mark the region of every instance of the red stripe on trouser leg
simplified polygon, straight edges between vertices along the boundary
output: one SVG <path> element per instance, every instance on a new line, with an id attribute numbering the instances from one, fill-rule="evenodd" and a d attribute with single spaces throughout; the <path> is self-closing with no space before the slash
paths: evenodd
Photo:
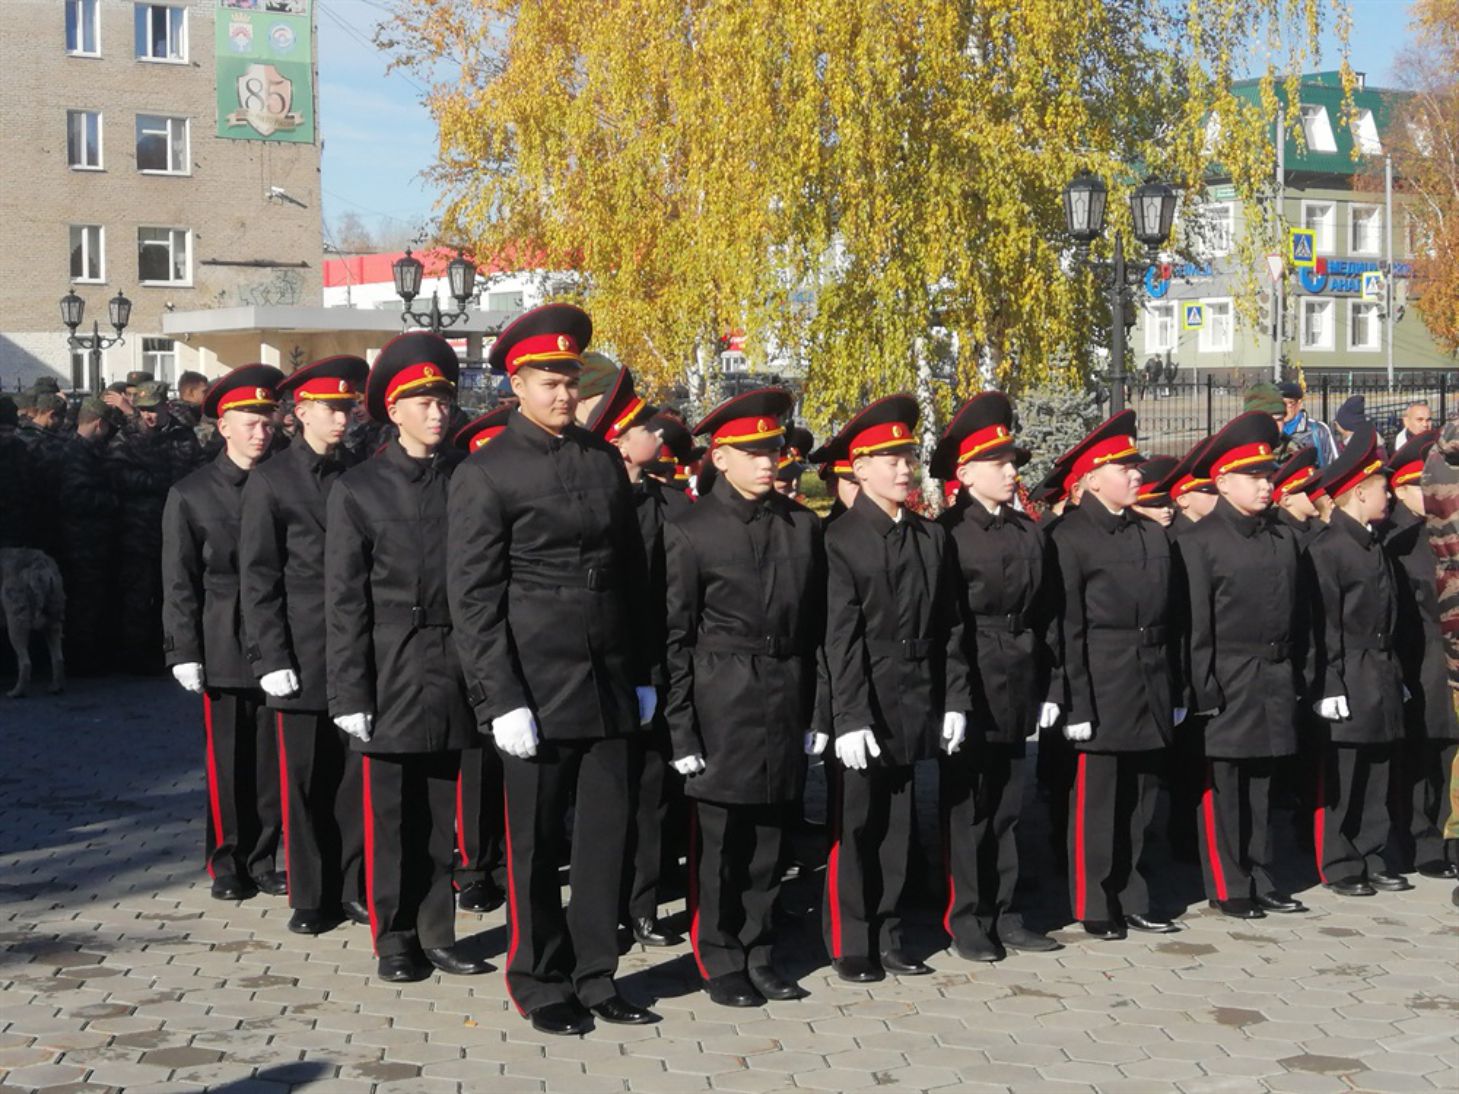
<path id="1" fill-rule="evenodd" d="M 951 811 L 943 802 L 942 812 L 943 859 L 948 893 L 943 923 L 946 933 L 951 937 L 955 938 L 952 925 L 952 916 L 956 899 L 956 892 L 951 850 Z"/>
<path id="2" fill-rule="evenodd" d="M 844 772 L 834 772 L 831 777 L 835 785 L 835 792 L 832 797 L 833 817 L 833 838 L 827 862 L 827 872 L 832 958 L 839 959 L 843 951 L 842 924 L 839 885 L 839 861 L 841 844 L 843 796 L 841 781 L 844 777 Z"/>
<path id="3" fill-rule="evenodd" d="M 526 1015 L 526 1011 L 516 999 L 511 990 L 510 974 L 519 947 L 520 937 L 520 919 L 517 898 L 509 800 L 505 786 L 503 786 L 504 835 L 508 886 L 508 914 L 510 929 L 510 939 L 505 963 L 504 976 L 507 992 L 520 1014 Z"/>
<path id="4" fill-rule="evenodd" d="M 458 771 L 456 783 L 456 817 L 457 845 L 462 867 L 469 867 L 471 862 L 466 840 L 463 789 L 464 772 Z"/>
<path id="5" fill-rule="evenodd" d="M 1202 798 L 1202 815 L 1206 837 L 1209 866 L 1217 899 L 1223 902 L 1229 899 L 1217 836 L 1214 803 L 1214 775 L 1212 762 L 1208 761 L 1206 765 L 1205 782 Z"/>
<path id="6" fill-rule="evenodd" d="M 369 917 L 372 940 L 372 948 L 375 948 L 377 936 L 377 919 L 374 893 L 375 881 L 375 841 L 373 805 L 371 786 L 371 769 L 370 756 L 362 756 L 362 773 L 364 840 L 364 855 L 366 899 Z"/>
<path id="7" fill-rule="evenodd" d="M 1316 868 L 1320 883 L 1327 884 L 1324 867 L 1325 809 L 1326 766 L 1329 759 L 1325 747 L 1319 759 L 1315 796 L 1313 820 L 1314 830 L 1314 849 Z"/>
<path id="8" fill-rule="evenodd" d="M 284 726 L 281 712 L 276 712 L 276 720 L 279 756 L 279 774 L 281 798 L 281 816 L 282 838 L 284 844 L 286 875 L 291 877 L 290 868 L 290 788 L 287 770 L 287 759 Z"/>
<path id="9" fill-rule="evenodd" d="M 689 860 L 689 875 L 688 902 L 690 914 L 690 940 L 696 963 L 702 979 L 709 980 L 710 976 L 701 956 L 699 944 L 700 922 L 699 887 L 699 858 L 702 850 L 700 846 L 697 803 L 690 803 Z"/>
<path id="10" fill-rule="evenodd" d="M 1085 919 L 1087 905 L 1086 892 L 1087 885 L 1085 815 L 1086 811 L 1086 779 L 1087 753 L 1081 752 L 1078 758 L 1076 778 L 1075 843 L 1075 893 L 1076 897 L 1074 913 L 1076 919 L 1081 921 Z"/>
<path id="11" fill-rule="evenodd" d="M 210 697 L 205 693 L 203 697 L 205 728 L 206 769 L 210 804 L 210 811 L 213 830 L 213 847 L 207 848 L 206 867 L 210 877 L 216 877 L 212 861 L 213 851 L 223 840 L 223 827 L 215 748 L 212 712 Z"/>

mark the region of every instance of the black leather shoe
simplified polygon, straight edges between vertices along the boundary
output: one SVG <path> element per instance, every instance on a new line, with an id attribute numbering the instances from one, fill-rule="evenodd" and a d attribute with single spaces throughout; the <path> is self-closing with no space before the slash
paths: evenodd
<path id="1" fill-rule="evenodd" d="M 1006 951 L 1000 943 L 982 934 L 965 939 L 954 939 L 953 950 L 960 958 L 970 961 L 991 963 L 1003 960 L 1007 955 Z"/>
<path id="2" fill-rule="evenodd" d="M 665 929 L 656 917 L 634 917 L 631 922 L 631 927 L 634 938 L 642 945 L 652 947 L 670 947 L 682 944 L 684 940 L 679 934 Z"/>
<path id="3" fill-rule="evenodd" d="M 483 958 L 468 957 L 459 953 L 452 947 L 426 948 L 425 955 L 431 965 L 443 972 L 455 975 L 476 975 L 490 971 L 495 967 Z"/>
<path id="4" fill-rule="evenodd" d="M 885 971 L 896 975 L 911 976 L 929 975 L 934 971 L 924 963 L 908 956 L 899 948 L 883 951 L 880 955 L 880 963 Z"/>
<path id="5" fill-rule="evenodd" d="M 211 884 L 210 891 L 212 898 L 224 901 L 242 901 L 254 895 L 256 891 L 254 887 L 244 879 L 236 875 L 214 877 Z"/>
<path id="6" fill-rule="evenodd" d="M 1367 879 L 1369 884 L 1375 889 L 1390 892 L 1399 892 L 1412 890 L 1413 886 L 1408 880 L 1400 875 L 1396 875 L 1384 873 L 1370 873 Z"/>
<path id="7" fill-rule="evenodd" d="M 744 973 L 730 973 L 704 981 L 704 987 L 711 1000 L 721 1006 L 745 1008 L 759 1006 L 766 1001 L 764 997 Z"/>
<path id="8" fill-rule="evenodd" d="M 254 883 L 260 892 L 274 896 L 283 896 L 288 894 L 287 878 L 285 873 L 275 870 L 271 870 L 254 877 Z"/>
<path id="9" fill-rule="evenodd" d="M 1242 919 L 1257 919 L 1265 917 L 1265 912 L 1254 900 L 1246 898 L 1234 898 L 1223 901 L 1213 900 L 1209 902 L 1210 906 L 1218 910 L 1227 917 Z"/>
<path id="10" fill-rule="evenodd" d="M 529 1017 L 532 1027 L 540 1032 L 553 1035 L 583 1035 L 592 1029 L 592 1021 L 587 1011 L 574 1000 L 557 1003 L 548 1004 L 531 1012 Z"/>
<path id="11" fill-rule="evenodd" d="M 287 925 L 287 929 L 293 933 L 305 935 L 318 935 L 330 930 L 341 922 L 341 914 L 315 909 L 295 909 Z"/>
<path id="12" fill-rule="evenodd" d="M 771 966 L 766 965 L 750 968 L 747 975 L 750 983 L 765 999 L 780 1001 L 800 1000 L 807 997 L 809 993 L 797 984 L 783 977 Z"/>
<path id="13" fill-rule="evenodd" d="M 997 931 L 997 939 L 1005 948 L 1023 952 L 1053 952 L 1063 949 L 1062 944 L 1046 935 L 1021 926 L 1006 927 L 998 926 Z"/>
<path id="14" fill-rule="evenodd" d="M 342 910 L 345 917 L 356 924 L 369 926 L 370 922 L 369 908 L 362 901 L 345 901 L 342 905 Z"/>
<path id="15" fill-rule="evenodd" d="M 1338 895 L 1354 897 L 1367 897 L 1376 895 L 1376 890 L 1362 878 L 1354 878 L 1328 883 L 1327 888 Z"/>
<path id="16" fill-rule="evenodd" d="M 660 1019 L 659 1015 L 648 1009 L 633 1004 L 619 995 L 615 995 L 590 1007 L 591 1013 L 605 1022 L 624 1025 L 644 1025 L 657 1023 Z"/>
<path id="17" fill-rule="evenodd" d="M 432 966 L 420 953 L 412 952 L 396 955 L 379 957 L 377 973 L 378 977 L 384 981 L 398 983 L 423 981 L 432 974 Z"/>
<path id="18" fill-rule="evenodd" d="M 482 881 L 470 883 L 459 892 L 457 902 L 458 909 L 465 912 L 479 914 L 486 914 L 502 906 L 505 898 L 501 891 L 495 885 Z"/>
<path id="19" fill-rule="evenodd" d="M 1260 908 L 1267 912 L 1288 914 L 1306 912 L 1307 908 L 1302 902 L 1286 894 L 1273 892 L 1269 894 L 1259 894 L 1254 899 L 1254 903 Z"/>
<path id="20" fill-rule="evenodd" d="M 875 961 L 869 958 L 857 957 L 834 959 L 832 963 L 834 970 L 843 981 L 858 983 L 878 982 L 884 979 L 885 973 L 881 966 Z"/>
<path id="21" fill-rule="evenodd" d="M 1451 880 L 1459 877 L 1459 873 L 1454 864 L 1440 860 L 1419 864 L 1416 869 L 1421 876 L 1434 879 L 1446 879 Z"/>
<path id="22" fill-rule="evenodd" d="M 1085 933 L 1095 938 L 1103 940 L 1123 940 L 1126 936 L 1126 931 L 1119 922 L 1104 920 L 1083 921 L 1082 925 Z"/>
<path id="23" fill-rule="evenodd" d="M 1128 927 L 1147 933 L 1175 933 L 1180 929 L 1176 923 L 1139 914 L 1129 914 L 1124 917 Z"/>

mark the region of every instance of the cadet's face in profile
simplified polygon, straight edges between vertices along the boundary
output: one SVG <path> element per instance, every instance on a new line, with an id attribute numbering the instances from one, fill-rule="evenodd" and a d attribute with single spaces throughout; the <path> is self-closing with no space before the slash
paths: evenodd
<path id="1" fill-rule="evenodd" d="M 1000 505 L 1009 503 L 1013 499 L 1017 480 L 1017 473 L 1014 460 L 1010 458 L 995 460 L 971 460 L 959 466 L 957 472 L 958 481 L 973 495 L 982 502 Z"/>
<path id="2" fill-rule="evenodd" d="M 522 413 L 537 425 L 554 433 L 559 433 L 574 422 L 574 414 L 578 404 L 578 375 L 525 366 L 511 376 L 512 390 L 518 399 Z"/>
<path id="3" fill-rule="evenodd" d="M 1219 496 L 1198 491 L 1194 491 L 1183 495 L 1177 500 L 1177 504 L 1192 520 L 1199 520 L 1210 514 L 1215 507 Z"/>
<path id="4" fill-rule="evenodd" d="M 1168 527 L 1174 521 L 1175 509 L 1170 505 L 1146 506 L 1136 505 L 1131 508 L 1146 518 L 1156 522 L 1162 527 Z"/>
<path id="5" fill-rule="evenodd" d="M 1369 523 L 1382 519 L 1387 513 L 1389 496 L 1388 481 L 1386 475 L 1379 474 L 1370 476 L 1353 489 L 1358 503 L 1358 512 L 1354 514 L 1361 520 Z"/>
<path id="6" fill-rule="evenodd" d="M 307 400 L 299 402 L 295 410 L 295 416 L 303 429 L 306 438 L 313 442 L 329 446 L 337 445 L 343 438 L 349 425 L 355 404 L 353 400 Z"/>
<path id="7" fill-rule="evenodd" d="M 1304 492 L 1298 491 L 1283 496 L 1280 505 L 1295 518 L 1301 520 L 1308 520 L 1318 517 L 1318 509 L 1309 496 Z"/>
<path id="8" fill-rule="evenodd" d="M 1137 500 L 1141 476 L 1139 470 L 1134 466 L 1118 464 L 1106 464 L 1086 474 L 1083 478 L 1084 488 L 1093 492 L 1105 504 L 1116 509 L 1128 508 Z"/>
<path id="9" fill-rule="evenodd" d="M 1263 475 L 1245 474 L 1232 472 L 1218 476 L 1216 483 L 1218 493 L 1243 515 L 1253 515 L 1267 509 L 1271 502 L 1272 488 L 1270 481 Z"/>
<path id="10" fill-rule="evenodd" d="M 758 498 L 770 493 L 774 485 L 777 457 L 772 451 L 748 451 L 729 445 L 719 445 L 712 450 L 711 457 L 714 467 L 733 488 L 746 497 Z"/>
<path id="11" fill-rule="evenodd" d="M 635 425 L 618 437 L 614 442 L 623 456 L 625 463 L 634 467 L 641 467 L 655 459 L 659 448 L 659 439 L 657 434 L 640 425 Z"/>
<path id="12" fill-rule="evenodd" d="M 904 453 L 884 453 L 858 457 L 853 464 L 853 469 L 862 489 L 878 500 L 896 505 L 904 505 L 910 492 L 914 458 Z"/>
<path id="13" fill-rule="evenodd" d="M 397 399 L 388 409 L 389 419 L 396 425 L 403 437 L 428 448 L 433 448 L 441 443 L 450 417 L 450 400 L 440 395 L 422 395 Z"/>
<path id="14" fill-rule="evenodd" d="M 224 438 L 230 453 L 256 461 L 266 452 L 273 434 L 274 427 L 271 414 L 250 412 L 245 410 L 226 410 L 219 422 L 219 432 Z"/>
<path id="15" fill-rule="evenodd" d="M 846 507 L 850 508 L 860 491 L 860 483 L 847 479 L 840 475 L 836 475 L 834 479 L 837 499 Z"/>

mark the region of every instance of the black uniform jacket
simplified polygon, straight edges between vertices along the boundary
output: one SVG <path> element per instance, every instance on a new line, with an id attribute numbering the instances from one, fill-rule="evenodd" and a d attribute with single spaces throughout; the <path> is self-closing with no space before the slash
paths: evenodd
<path id="1" fill-rule="evenodd" d="M 639 639 L 650 662 L 650 671 L 653 683 L 661 688 L 667 685 L 663 654 L 664 644 L 662 607 L 666 594 L 665 556 L 663 530 L 667 522 L 691 508 L 694 504 L 684 492 L 645 475 L 630 487 L 647 564 L 652 611 L 647 614 L 654 629 Z"/>
<path id="2" fill-rule="evenodd" d="M 1377 744 L 1394 742 L 1401 735 L 1403 724 L 1402 674 L 1395 648 L 1398 609 L 1397 584 L 1392 562 L 1372 531 L 1340 509 L 1332 514 L 1327 533 L 1314 538 L 1308 549 L 1319 592 L 1314 601 L 1313 699 L 1346 695 L 1351 718 L 1329 723 L 1332 742 L 1343 744 Z"/>
<path id="3" fill-rule="evenodd" d="M 639 726 L 635 685 L 649 685 L 653 649 L 652 599 L 642 541 L 622 457 L 614 447 L 575 425 L 555 437 L 518 413 L 511 414 L 504 431 L 457 469 L 451 488 L 451 527 L 447 555 L 456 639 L 480 725 L 519 707 L 530 707 L 545 740 L 593 739 L 635 732 Z"/>
<path id="4" fill-rule="evenodd" d="M 1295 754 L 1297 702 L 1306 693 L 1301 674 L 1306 611 L 1300 596 L 1299 550 L 1294 532 L 1266 515 L 1244 516 L 1223 498 L 1209 515 L 1179 537 L 1176 546 L 1184 572 L 1188 597 L 1189 643 L 1188 679 L 1193 713 L 1218 711 L 1204 726 L 1205 755 L 1223 759 L 1258 759 Z"/>
<path id="5" fill-rule="evenodd" d="M 1411 698 L 1404 706 L 1408 731 L 1415 737 L 1442 740 L 1459 739 L 1459 729 L 1447 677 L 1443 635 L 1440 626 L 1436 584 L 1437 564 L 1425 519 L 1415 515 L 1404 505 L 1395 501 L 1392 514 L 1381 530 L 1385 549 L 1398 566 L 1399 623 L 1397 648 Z"/>
<path id="6" fill-rule="evenodd" d="M 948 534 L 960 580 L 964 649 L 970 672 L 969 740 L 1003 744 L 1021 744 L 1036 728 L 1039 703 L 1047 697 L 1052 656 L 1046 641 L 1048 602 L 1045 541 L 1042 531 L 1030 518 L 1006 505 L 997 516 L 972 498 L 938 518 Z"/>
<path id="7" fill-rule="evenodd" d="M 168 666 L 194 662 L 203 664 L 206 684 L 211 688 L 254 688 L 258 684 L 244 654 L 239 585 L 239 538 L 243 486 L 250 473 L 233 462 L 225 452 L 180 480 L 168 492 L 163 514 L 163 648 Z"/>
<path id="8" fill-rule="evenodd" d="M 282 710 L 322 712 L 328 710 L 325 621 L 325 529 L 327 497 L 346 466 L 340 456 L 319 456 L 300 435 L 285 449 L 257 467 L 244 487 L 240 544 L 242 611 L 248 642 L 245 652 L 257 677 L 291 668 L 299 675 L 300 690 L 297 696 L 267 699 L 269 706 Z"/>
<path id="9" fill-rule="evenodd" d="M 1286 510 L 1274 506 L 1271 511 L 1273 520 L 1290 530 L 1296 539 L 1300 551 L 1305 552 L 1310 542 L 1327 529 L 1327 525 L 1318 518 L 1303 520 L 1294 517 Z"/>
<path id="10" fill-rule="evenodd" d="M 1074 742 L 1076 749 L 1095 752 L 1121 752 L 1159 749 L 1171 741 L 1173 698 L 1181 694 L 1177 660 L 1179 636 L 1170 616 L 1173 575 L 1170 540 L 1163 529 L 1131 512 L 1112 514 L 1094 494 L 1087 494 L 1078 506 L 1070 506 L 1049 539 L 1059 578 L 1058 612 L 1063 650 L 1062 660 L 1068 723 L 1093 722 L 1095 729 L 1091 740 Z"/>
<path id="11" fill-rule="evenodd" d="M 449 450 L 424 459 L 411 458 L 398 441 L 391 441 L 374 457 L 340 475 L 327 500 L 325 577 L 328 710 L 334 716 L 363 712 L 374 713 L 374 733 L 369 743 L 351 741 L 355 750 L 376 753 L 418 753 L 452 750 L 479 744 L 453 642 L 442 547 L 446 540 L 448 485 L 456 453 Z"/>
<path id="12" fill-rule="evenodd" d="M 826 529 L 827 585 L 826 655 L 832 699 L 833 723 L 837 737 L 864 728 L 873 729 L 882 752 L 881 763 L 903 765 L 937 755 L 944 712 L 969 710 L 971 699 L 956 568 L 943 527 L 908 510 L 894 522 L 864 493 Z"/>
<path id="13" fill-rule="evenodd" d="M 812 511 L 774 492 L 759 501 L 745 498 L 721 480 L 707 496 L 673 518 L 664 530 L 667 588 L 666 659 L 669 685 L 665 707 L 676 758 L 701 753 L 707 770 L 687 781 L 687 794 L 716 802 L 764 804 L 791 801 L 798 793 L 804 734 L 811 726 L 816 700 L 819 655 L 824 625 L 825 561 L 820 521 Z"/>

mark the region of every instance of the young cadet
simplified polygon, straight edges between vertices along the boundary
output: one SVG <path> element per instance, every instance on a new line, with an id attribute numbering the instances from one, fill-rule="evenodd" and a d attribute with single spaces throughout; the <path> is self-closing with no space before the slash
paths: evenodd
<path id="1" fill-rule="evenodd" d="M 284 784 L 283 836 L 289 875 L 290 931 L 316 935 L 336 925 L 342 917 L 369 923 L 364 902 L 361 762 L 329 715 L 325 658 L 325 526 L 327 498 L 347 465 L 339 448 L 370 367 L 361 357 L 328 357 L 297 370 L 279 384 L 279 394 L 293 397 L 300 431 L 288 447 L 254 469 L 243 489 L 239 555 L 242 621 L 249 640 L 245 651 L 274 716 Z"/>
<path id="2" fill-rule="evenodd" d="M 800 501 L 800 481 L 803 474 L 811 468 L 806 457 L 814 447 L 814 435 L 803 427 L 787 426 L 785 444 L 778 458 L 775 491 Z"/>
<path id="3" fill-rule="evenodd" d="M 1170 528 L 1177 512 L 1166 488 L 1166 480 L 1179 463 L 1179 458 L 1166 455 L 1157 455 L 1144 460 L 1138 467 L 1141 477 L 1137 502 L 1131 507 L 1137 514 L 1150 520 L 1164 528 Z"/>
<path id="4" fill-rule="evenodd" d="M 1309 495 L 1318 486 L 1321 476 L 1317 466 L 1318 450 L 1310 446 L 1300 449 L 1272 473 L 1273 487 L 1271 509 L 1274 519 L 1293 532 L 1299 546 L 1304 552 L 1311 538 L 1326 527 L 1319 518 L 1317 509 Z"/>
<path id="5" fill-rule="evenodd" d="M 861 489 L 847 512 L 826 526 L 827 596 L 826 651 L 837 763 L 829 773 L 832 841 L 828 859 L 823 930 L 836 973 L 849 983 L 881 980 L 886 972 L 919 976 L 932 970 L 902 950 L 900 905 L 913 841 L 913 766 L 916 761 L 956 752 L 963 742 L 971 699 L 956 572 L 944 529 L 906 508 L 915 460 L 916 402 L 908 395 L 895 395 L 877 401 L 852 418 L 832 443 L 831 459 L 850 459 Z"/>
<path id="6" fill-rule="evenodd" d="M 658 711 L 647 730 L 634 737 L 630 754 L 629 787 L 632 811 L 624 860 L 623 900 L 625 917 L 636 940 L 642 945 L 660 947 L 679 945 L 684 939 L 662 926 L 657 915 L 664 848 L 663 837 L 675 797 L 667 776 L 672 747 L 663 713 Z M 656 410 L 635 393 L 632 374 L 626 367 L 619 370 L 585 426 L 589 432 L 619 449 L 629 481 L 638 527 L 648 563 L 654 622 L 662 620 L 665 591 L 663 530 L 666 522 L 693 505 L 682 491 L 658 482 L 644 472 L 659 455 L 660 437 L 649 428 Z M 654 684 L 661 691 L 667 682 L 659 655 L 652 656 Z M 641 643 L 656 651 L 662 647 L 662 633 L 636 636 Z"/>
<path id="7" fill-rule="evenodd" d="M 1316 712 L 1326 721 L 1314 813 L 1314 840 L 1320 881 L 1340 895 L 1372 896 L 1377 888 L 1397 892 L 1412 887 L 1404 878 L 1388 874 L 1385 856 L 1390 825 L 1388 799 L 1395 749 L 1403 730 L 1404 675 L 1394 647 L 1398 614 L 1397 581 L 1393 563 L 1378 543 L 1373 526 L 1387 513 L 1388 484 L 1375 430 L 1370 423 L 1360 422 L 1337 458 L 1323 472 L 1323 487 L 1335 505 L 1328 531 L 1314 539 L 1307 548 L 1318 587 L 1311 680 Z"/>
<path id="8" fill-rule="evenodd" d="M 660 447 L 656 458 L 644 468 L 648 476 L 689 496 L 690 479 L 693 467 L 703 455 L 703 450 L 696 448 L 687 426 L 676 413 L 668 410 L 660 410 L 652 416 L 646 425 L 647 429 L 658 437 Z"/>
<path id="9" fill-rule="evenodd" d="M 1396 501 L 1383 528 L 1383 546 L 1397 565 L 1400 609 L 1397 648 L 1410 698 L 1405 705 L 1405 728 L 1397 800 L 1399 823 L 1406 822 L 1406 838 L 1400 838 L 1401 854 L 1424 877 L 1455 878 L 1455 863 L 1446 859 L 1443 831 L 1450 814 L 1448 781 L 1459 746 L 1459 723 L 1448 684 L 1437 591 L 1438 564 L 1425 518 L 1422 478 L 1425 460 L 1438 435 L 1437 430 L 1412 436 L 1389 460 L 1388 470 Z"/>
<path id="10" fill-rule="evenodd" d="M 1194 444 L 1168 474 L 1158 489 L 1169 496 L 1177 512 L 1167 529 L 1172 537 L 1177 537 L 1189 530 L 1210 513 L 1218 500 L 1214 484 L 1194 472 L 1211 441 L 1208 437 Z"/>
<path id="11" fill-rule="evenodd" d="M 1054 530 L 1050 542 L 1060 578 L 1063 685 L 1068 704 L 1064 734 L 1074 745 L 1077 757 L 1071 792 L 1068 854 L 1072 908 L 1088 934 L 1103 939 L 1123 938 L 1127 927 L 1160 933 L 1176 930 L 1175 924 L 1152 917 L 1144 856 L 1146 833 L 1152 821 L 1165 749 L 1186 712 L 1176 706 L 1178 641 L 1170 618 L 1172 571 L 1168 533 L 1129 512 L 1140 486 L 1134 412 L 1127 409 L 1100 425 L 1067 454 L 1071 479 L 1081 485 L 1082 495 Z"/>
<path id="12" fill-rule="evenodd" d="M 1029 455 L 1014 444 L 1012 407 L 1006 395 L 990 390 L 972 398 L 953 416 L 929 468 L 941 478 L 950 469 L 964 502 L 941 516 L 960 577 L 963 632 L 970 683 L 967 736 L 962 748 L 940 760 L 941 802 L 945 825 L 949 895 L 943 924 L 959 957 L 982 961 L 1002 960 L 1010 949 L 1047 953 L 1060 944 L 1026 927 L 1014 904 L 1019 872 L 1017 833 L 1025 782 L 1026 740 L 1036 729 L 1046 706 L 1052 657 L 1046 641 L 1047 609 L 1045 542 L 1039 528 L 1012 506 L 1019 468 Z"/>
<path id="13" fill-rule="evenodd" d="M 518 403 L 503 432 L 461 464 L 452 481 L 448 570 L 456 638 L 478 724 L 493 736 L 503 762 L 510 936 L 506 972 L 507 989 L 516 1007 L 541 1032 L 566 1035 L 586 1032 L 593 1018 L 636 1025 L 657 1020 L 654 1014 L 623 999 L 614 982 L 624 847 L 631 812 L 628 786 L 631 739 L 654 715 L 657 699 L 649 674 L 653 656 L 641 636 L 653 633 L 646 561 L 621 453 L 574 423 L 580 355 L 592 335 L 591 319 L 574 305 L 551 304 L 526 312 L 505 329 L 488 355 L 492 369 L 507 374 Z M 559 853 L 574 792 L 569 908 L 565 914 L 559 888 Z"/>
<path id="14" fill-rule="evenodd" d="M 832 505 L 825 519 L 827 525 L 849 510 L 860 489 L 849 458 L 832 458 L 829 443 L 807 456 L 809 461 L 817 466 L 819 478 L 831 488 Z"/>
<path id="15" fill-rule="evenodd" d="M 1204 778 L 1197 808 L 1200 855 L 1208 900 L 1226 916 L 1260 919 L 1266 912 L 1300 912 L 1304 905 L 1278 890 L 1272 876 L 1270 803 L 1278 761 L 1296 752 L 1297 700 L 1303 689 L 1299 643 L 1306 630 L 1304 605 L 1299 593 L 1299 549 L 1294 532 L 1267 517 L 1280 430 L 1271 414 L 1249 410 L 1217 432 L 1196 467 L 1196 475 L 1211 480 L 1220 497 L 1209 515 L 1177 540 L 1177 548 L 1186 582 L 1189 626 L 1188 681 L 1196 716 L 1181 732 L 1200 737 L 1197 744 L 1204 756 Z"/>
<path id="16" fill-rule="evenodd" d="M 704 988 L 713 1001 L 724 1006 L 757 1006 L 767 999 L 794 1000 L 806 994 L 773 967 L 773 909 L 779 888 L 785 832 L 799 787 L 803 753 L 818 754 L 828 741 L 811 733 L 824 614 L 825 571 L 821 528 L 815 514 L 773 490 L 777 459 L 793 397 L 782 389 L 766 388 L 733 397 L 709 413 L 693 431 L 710 439 L 710 458 L 719 473 L 713 491 L 664 526 L 667 573 L 667 717 L 674 744 L 674 768 L 688 778 L 686 792 L 693 801 L 696 838 L 690 852 L 691 941 Z"/>
<path id="17" fill-rule="evenodd" d="M 254 467 L 268 453 L 282 372 L 265 364 L 249 364 L 234 369 L 213 384 L 204 399 L 205 414 L 217 420 L 224 447 L 212 461 L 178 481 L 168 493 L 162 519 L 163 649 L 174 678 L 186 689 L 203 696 L 209 810 L 206 849 L 213 898 L 240 901 L 259 891 L 282 896 L 288 891 L 285 876 L 275 869 L 281 814 L 277 743 L 258 683 L 246 657 L 239 610 L 239 536 L 244 485 Z"/>
<path id="18" fill-rule="evenodd" d="M 491 966 L 456 950 L 451 876 L 456 792 L 461 750 L 476 739 L 452 637 L 441 548 L 446 542 L 447 489 L 455 454 L 443 448 L 459 369 L 455 351 L 437 335 L 414 331 L 394 338 L 381 349 L 367 380 L 365 402 L 372 420 L 394 424 L 398 432 L 374 457 L 345 472 L 328 495 L 326 530 L 326 651 L 330 713 L 362 758 L 366 891 L 380 978 L 397 982 L 424 979 L 435 969 L 454 974 L 480 974 Z"/>

